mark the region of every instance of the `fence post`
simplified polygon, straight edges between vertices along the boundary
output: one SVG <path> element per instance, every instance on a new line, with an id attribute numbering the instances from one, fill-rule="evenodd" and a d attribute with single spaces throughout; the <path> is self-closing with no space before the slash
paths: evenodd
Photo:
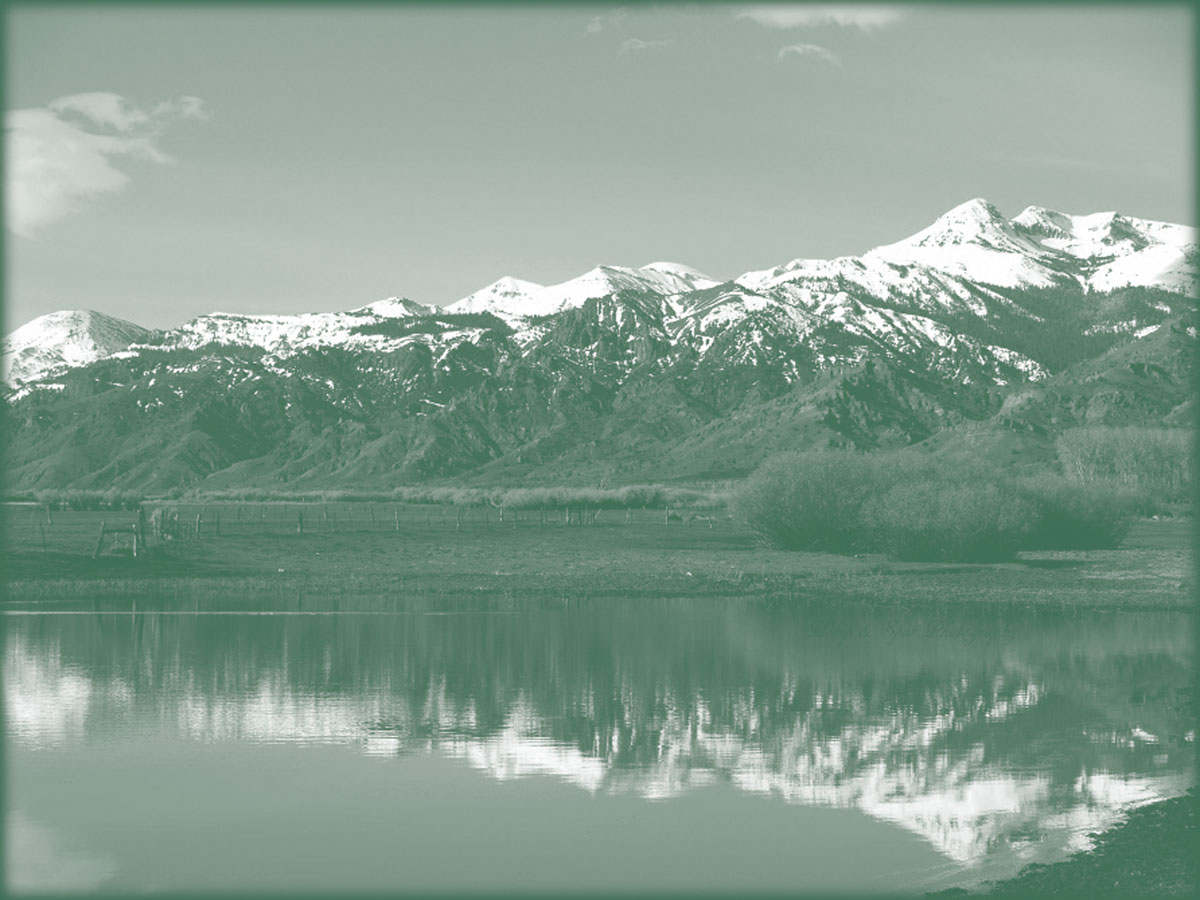
<path id="1" fill-rule="evenodd" d="M 195 537 L 198 541 L 201 537 L 202 515 L 203 514 L 197 513 L 195 520 Z"/>
<path id="2" fill-rule="evenodd" d="M 670 506 L 666 506 L 664 514 L 664 524 L 669 526 L 670 512 Z"/>
<path id="3" fill-rule="evenodd" d="M 45 554 L 47 551 L 46 547 L 45 530 L 45 525 L 40 524 L 39 527 L 41 542 L 42 553 Z"/>
<path id="4" fill-rule="evenodd" d="M 100 552 L 101 552 L 103 540 L 105 532 L 105 523 L 102 519 L 100 526 L 99 533 L 96 546 L 94 551 L 93 558 L 98 558 Z"/>
<path id="5" fill-rule="evenodd" d="M 52 516 L 51 505 L 49 501 L 45 504 L 46 522 L 47 525 L 53 525 L 53 520 Z"/>
<path id="6" fill-rule="evenodd" d="M 303 534 L 303 512 L 298 510 L 297 531 L 298 534 Z"/>
<path id="7" fill-rule="evenodd" d="M 394 530 L 398 532 L 400 531 L 400 523 L 399 510 L 397 506 L 394 510 Z"/>

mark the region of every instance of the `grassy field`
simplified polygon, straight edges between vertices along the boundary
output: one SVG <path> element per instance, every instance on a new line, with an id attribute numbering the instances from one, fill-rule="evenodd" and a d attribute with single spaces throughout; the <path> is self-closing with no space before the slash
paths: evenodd
<path id="1" fill-rule="evenodd" d="M 228 503 L 176 505 L 178 536 L 132 559 L 128 538 L 105 537 L 100 557 L 93 559 L 100 528 L 127 528 L 137 520 L 133 511 L 51 511 L 35 505 L 6 507 L 5 547 L 9 603 L 185 595 L 220 604 L 281 602 L 342 608 L 390 597 L 450 599 L 468 596 L 569 603 L 573 598 L 700 597 L 792 598 L 835 597 L 883 603 L 988 602 L 1123 608 L 1180 608 L 1192 605 L 1191 518 L 1139 521 L 1119 549 L 1025 553 L 1015 562 L 987 564 L 902 563 L 871 555 L 857 557 L 780 550 L 767 546 L 743 525 L 722 513 L 653 510 L 593 510 L 583 515 L 558 509 L 500 513 L 497 509 L 389 503 Z"/>

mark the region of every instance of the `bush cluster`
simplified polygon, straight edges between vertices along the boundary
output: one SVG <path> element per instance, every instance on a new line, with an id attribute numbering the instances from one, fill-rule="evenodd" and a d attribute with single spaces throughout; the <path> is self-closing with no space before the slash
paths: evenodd
<path id="1" fill-rule="evenodd" d="M 1065 430 L 1056 440 L 1056 449 L 1064 475 L 1076 483 L 1120 488 L 1126 495 L 1135 498 L 1140 512 L 1150 515 L 1171 504 L 1190 501 L 1192 496 L 1193 436 L 1191 429 L 1175 428 L 1087 426 Z"/>
<path id="2" fill-rule="evenodd" d="M 1109 483 L 1083 484 L 1055 471 L 1020 477 L 910 451 L 863 453 L 851 451 L 815 451 L 774 457 L 746 481 L 734 500 L 735 510 L 751 527 L 781 547 L 842 553 L 882 552 L 903 560 L 995 561 L 1013 558 L 1018 551 L 1028 549 L 1089 549 L 1115 546 L 1123 539 L 1137 510 L 1136 494 Z"/>

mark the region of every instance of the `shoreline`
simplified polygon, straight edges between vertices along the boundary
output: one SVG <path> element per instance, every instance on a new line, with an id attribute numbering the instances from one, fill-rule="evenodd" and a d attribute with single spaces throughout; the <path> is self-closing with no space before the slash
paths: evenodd
<path id="1" fill-rule="evenodd" d="M 1063 861 L 1047 865 L 1032 864 L 1012 878 L 986 884 L 974 892 L 959 887 L 933 893 L 926 896 L 1028 896 L 1068 894 L 1075 896 L 1191 895 L 1200 879 L 1200 820 L 1197 816 L 1197 793 L 1194 787 L 1184 795 L 1144 805 L 1132 810 L 1121 824 L 1095 836 L 1093 848 L 1075 854 Z"/>

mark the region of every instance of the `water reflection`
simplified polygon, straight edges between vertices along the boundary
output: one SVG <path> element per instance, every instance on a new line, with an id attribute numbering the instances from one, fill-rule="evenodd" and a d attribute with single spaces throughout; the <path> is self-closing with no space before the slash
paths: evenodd
<path id="1" fill-rule="evenodd" d="M 349 744 L 374 757 L 431 754 L 460 759 L 498 780 L 554 777 L 590 792 L 665 801 L 714 782 L 808 806 L 853 808 L 918 834 L 958 866 L 1054 860 L 1085 844 L 1087 834 L 1110 826 L 1132 805 L 1180 793 L 1192 782 L 1188 708 L 1190 617 L 1179 613 L 1128 614 L 972 609 L 607 603 L 566 609 L 426 615 L 248 617 L 212 615 L 74 615 L 9 618 L 5 666 L 7 732 L 18 747 L 47 748 L 150 736 L 180 741 Z"/>

